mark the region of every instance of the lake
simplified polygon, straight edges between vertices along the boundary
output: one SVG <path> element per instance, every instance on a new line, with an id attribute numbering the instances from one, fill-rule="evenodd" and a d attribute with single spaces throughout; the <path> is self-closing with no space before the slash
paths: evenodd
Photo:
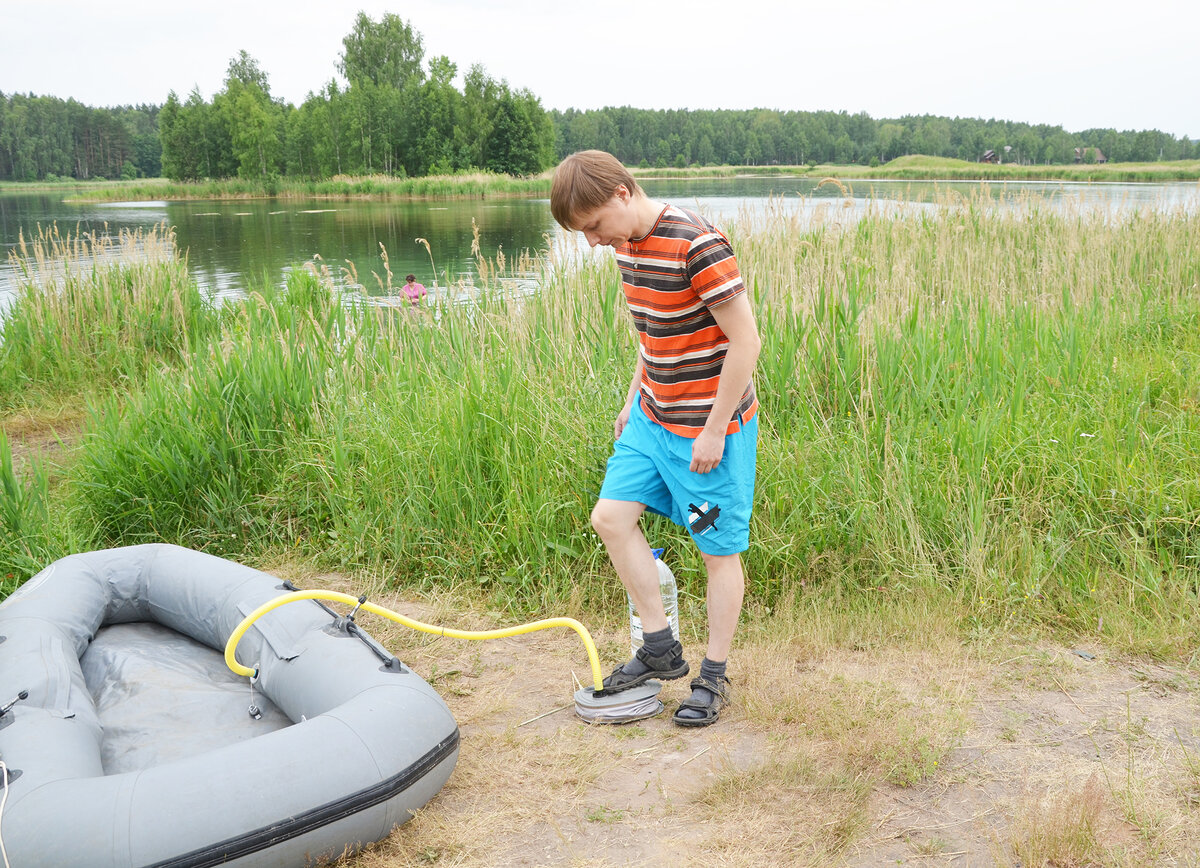
<path id="1" fill-rule="evenodd" d="M 112 235 L 126 229 L 146 229 L 164 222 L 174 228 L 176 240 L 199 287 L 215 296 L 238 295 L 265 282 L 282 283 L 288 271 L 318 257 L 340 278 L 351 262 L 359 284 L 369 295 L 381 296 L 386 278 L 383 250 L 397 287 L 410 272 L 437 293 L 453 292 L 451 284 L 470 283 L 475 273 L 473 243 L 490 260 L 500 252 L 511 262 L 522 251 L 540 252 L 564 236 L 551 217 L 548 199 L 484 199 L 416 202 L 312 199 L 101 203 L 67 202 L 52 193 L 0 192 L 0 310 L 11 302 L 16 280 L 6 254 L 16 246 L 20 232 L 28 239 L 42 226 L 57 224 L 60 234 L 84 232 Z M 771 202 L 805 216 L 837 214 L 839 220 L 856 220 L 872 202 L 906 203 L 890 207 L 930 208 L 930 202 L 952 190 L 970 196 L 982 190 L 998 203 L 1015 202 L 1027 195 L 1041 196 L 1058 205 L 1115 211 L 1142 208 L 1198 207 L 1200 186 L 1193 182 L 1152 183 L 1007 182 L 1003 183 L 842 180 L 845 190 L 830 181 L 818 187 L 819 178 L 753 178 L 645 181 L 648 195 L 701 210 L 719 223 L 764 208 Z"/>

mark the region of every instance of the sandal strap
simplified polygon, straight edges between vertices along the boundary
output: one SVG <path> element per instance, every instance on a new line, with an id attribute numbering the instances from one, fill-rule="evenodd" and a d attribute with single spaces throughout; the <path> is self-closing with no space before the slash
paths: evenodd
<path id="1" fill-rule="evenodd" d="M 717 696 L 725 703 L 729 703 L 729 691 L 730 683 L 728 677 L 722 677 L 720 681 L 701 675 L 693 679 L 689 685 L 692 690 L 699 688 L 705 689 Z"/>
<path id="2" fill-rule="evenodd" d="M 711 713 L 713 709 L 713 703 L 707 703 L 694 699 L 689 696 L 687 699 L 681 701 L 678 706 L 678 709 L 686 708 L 707 713 Z"/>
<path id="3" fill-rule="evenodd" d="M 678 668 L 683 654 L 683 649 L 680 641 L 675 641 L 665 652 L 659 655 L 652 655 L 644 645 L 638 648 L 635 654 L 636 658 L 649 668 L 657 672 L 667 671 Z"/>

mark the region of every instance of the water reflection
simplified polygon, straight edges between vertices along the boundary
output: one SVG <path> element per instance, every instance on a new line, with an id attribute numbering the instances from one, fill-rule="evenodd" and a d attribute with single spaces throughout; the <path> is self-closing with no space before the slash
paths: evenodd
<path id="1" fill-rule="evenodd" d="M 546 198 L 420 202 L 310 199 L 277 199 L 176 202 L 71 203 L 49 194 L 0 193 L 0 308 L 17 283 L 6 255 L 22 233 L 27 240 L 42 226 L 56 224 L 62 234 L 91 232 L 103 237 L 166 223 L 175 229 L 177 244 L 199 286 L 216 297 L 243 294 L 254 286 L 283 283 L 291 270 L 309 263 L 326 268 L 336 283 L 381 300 L 411 272 L 430 289 L 435 301 L 450 303 L 469 297 L 477 274 L 476 256 L 505 259 L 513 291 L 531 291 L 537 275 L 514 268 L 522 251 L 542 251 L 550 245 L 586 256 L 553 222 Z M 777 209 L 810 224 L 852 224 L 868 213 L 912 213 L 983 195 L 1005 209 L 1027 207 L 1031 196 L 1051 207 L 1117 213 L 1144 208 L 1197 210 L 1200 186 L 1191 181 L 1154 184 L 1050 182 L 928 182 L 757 177 L 645 181 L 648 195 L 696 209 L 720 223 Z"/>
<path id="2" fill-rule="evenodd" d="M 1136 183 L 1044 181 L 906 181 L 882 179 L 844 179 L 766 178 L 718 178 L 699 187 L 695 181 L 669 180 L 645 182 L 648 196 L 702 209 L 711 219 L 734 220 L 746 207 L 762 209 L 773 198 L 792 216 L 826 223 L 839 208 L 844 217 L 859 218 L 872 208 L 877 213 L 912 213 L 949 204 L 969 202 L 981 196 L 1001 208 L 1024 208 L 1032 201 L 1056 208 L 1086 212 L 1100 210 L 1113 214 L 1142 209 L 1169 210 L 1178 208 L 1194 214 L 1200 206 L 1200 184 L 1193 182 Z"/>

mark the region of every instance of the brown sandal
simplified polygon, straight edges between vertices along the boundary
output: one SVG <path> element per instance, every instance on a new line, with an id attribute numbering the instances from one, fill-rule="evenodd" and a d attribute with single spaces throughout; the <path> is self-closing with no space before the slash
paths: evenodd
<path id="1" fill-rule="evenodd" d="M 690 697 L 682 702 L 673 714 L 673 722 L 677 725 L 687 727 L 701 727 L 709 725 L 717 721 L 722 707 L 730 702 L 730 683 L 728 678 L 722 676 L 719 681 L 703 676 L 692 679 L 689 685 L 693 691 L 700 688 L 708 691 L 713 697 L 711 701 L 706 702 Z M 702 712 L 703 717 L 683 717 L 678 713 L 685 709 Z"/>
<path id="2" fill-rule="evenodd" d="M 652 679 L 673 680 L 687 675 L 690 670 L 689 665 L 683 657 L 683 649 L 680 641 L 675 641 L 668 650 L 661 655 L 651 655 L 644 646 L 638 648 L 634 658 L 649 668 L 647 672 L 637 675 L 629 675 L 624 670 L 625 663 L 616 668 L 603 682 L 603 688 L 606 693 L 616 693 L 644 683 Z"/>

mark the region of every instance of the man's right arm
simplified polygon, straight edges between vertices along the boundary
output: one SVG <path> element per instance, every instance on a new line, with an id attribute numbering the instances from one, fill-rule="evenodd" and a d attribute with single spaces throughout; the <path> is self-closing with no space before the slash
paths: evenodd
<path id="1" fill-rule="evenodd" d="M 639 392 L 643 371 L 643 362 L 640 347 L 637 354 L 637 361 L 624 406 L 617 417 L 614 426 L 614 438 L 618 439 L 630 416 L 634 402 Z"/>

